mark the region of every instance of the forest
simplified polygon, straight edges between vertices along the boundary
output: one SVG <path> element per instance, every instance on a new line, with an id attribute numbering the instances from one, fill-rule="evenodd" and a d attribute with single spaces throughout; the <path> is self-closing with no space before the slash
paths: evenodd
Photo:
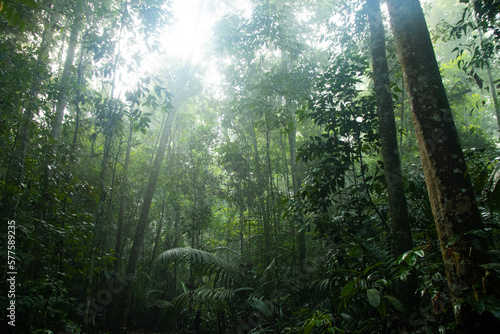
<path id="1" fill-rule="evenodd" d="M 231 334 L 258 333 L 497 333 L 500 326 L 500 77 L 500 0 L 477 0 L 0 0 L 0 233 L 2 333 L 58 334 L 99 333 Z"/>

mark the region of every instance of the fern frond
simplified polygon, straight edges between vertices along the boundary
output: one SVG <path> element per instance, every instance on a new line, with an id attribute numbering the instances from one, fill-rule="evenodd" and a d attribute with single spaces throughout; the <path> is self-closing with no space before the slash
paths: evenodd
<path id="1" fill-rule="evenodd" d="M 262 314 L 268 319 L 272 319 L 273 317 L 273 311 L 270 309 L 273 309 L 273 306 L 271 305 L 270 304 L 271 308 L 262 300 L 257 298 L 250 298 L 247 302 L 249 305 L 258 311 Z"/>
<path id="2" fill-rule="evenodd" d="M 208 288 L 200 288 L 195 291 L 194 295 L 198 298 L 203 300 L 222 301 L 228 302 L 234 299 L 235 295 L 235 290 L 231 289 L 221 288 L 212 289 Z"/>
<path id="3" fill-rule="evenodd" d="M 226 279 L 230 278 L 236 282 L 241 282 L 243 278 L 241 272 L 230 263 L 215 255 L 202 250 L 191 248 L 174 248 L 166 251 L 159 255 L 157 259 L 163 261 L 174 263 L 181 265 L 189 265 L 193 266 L 198 270 L 205 274 L 210 274 L 215 271 L 221 279 L 221 282 L 228 283 Z"/>
<path id="4" fill-rule="evenodd" d="M 189 294 L 187 293 L 182 293 L 173 299 L 171 303 L 171 308 L 175 311 L 179 312 L 179 311 L 184 309 L 187 308 L 189 300 Z"/>
<path id="5" fill-rule="evenodd" d="M 169 301 L 157 299 L 150 299 L 152 300 L 148 300 L 148 302 L 147 307 L 150 308 L 156 307 L 160 309 L 163 309 L 167 307 L 171 307 L 173 305 Z"/>

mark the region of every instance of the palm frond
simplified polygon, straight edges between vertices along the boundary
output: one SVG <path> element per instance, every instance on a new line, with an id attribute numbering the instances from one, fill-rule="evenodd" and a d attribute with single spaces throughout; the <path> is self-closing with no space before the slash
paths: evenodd
<path id="1" fill-rule="evenodd" d="M 174 311 L 179 312 L 184 309 L 187 308 L 189 300 L 189 294 L 187 293 L 182 293 L 173 299 L 171 303 L 171 307 Z"/>
<path id="2" fill-rule="evenodd" d="M 270 308 L 262 299 L 256 298 L 250 298 L 247 302 L 250 306 L 261 313 L 264 317 L 268 319 L 272 319 L 273 317 L 273 310 L 272 312 L 273 307 L 272 304 Z"/>
<path id="3" fill-rule="evenodd" d="M 196 297 L 203 300 L 222 301 L 229 302 L 234 299 L 235 295 L 235 290 L 231 289 L 221 288 L 217 288 L 213 289 L 209 288 L 199 288 L 195 291 L 194 296 Z"/>
<path id="4" fill-rule="evenodd" d="M 181 265 L 189 265 L 204 274 L 209 274 L 216 272 L 218 278 L 220 278 L 222 284 L 229 284 L 228 280 L 229 278 L 236 282 L 241 282 L 244 277 L 239 270 L 230 263 L 213 254 L 202 250 L 191 248 L 174 248 L 166 251 L 159 255 L 157 259 L 163 261 L 174 263 Z"/>
<path id="5" fill-rule="evenodd" d="M 162 309 L 173 306 L 172 305 L 172 303 L 168 301 L 159 299 L 151 299 L 147 301 L 147 308 L 157 308 Z"/>

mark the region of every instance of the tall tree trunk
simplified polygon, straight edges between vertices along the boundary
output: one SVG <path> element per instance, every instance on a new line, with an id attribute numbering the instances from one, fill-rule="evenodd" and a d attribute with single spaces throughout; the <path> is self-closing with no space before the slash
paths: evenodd
<path id="1" fill-rule="evenodd" d="M 82 19 L 80 12 L 80 8 L 74 9 L 75 18 L 71 26 L 67 52 L 63 67 L 62 73 L 59 79 L 59 96 L 56 105 L 54 118 L 51 127 L 51 135 L 53 142 L 47 146 L 44 159 L 42 177 L 41 201 L 39 204 L 39 215 L 41 220 L 53 220 L 51 214 L 54 201 L 46 200 L 51 198 L 50 194 L 51 184 L 51 180 L 54 173 L 53 165 L 55 164 L 58 147 L 60 140 L 65 109 L 68 101 L 68 89 L 71 72 L 75 56 Z M 66 204 L 67 196 L 66 197 L 63 206 Z"/>
<path id="2" fill-rule="evenodd" d="M 498 96 L 496 86 L 494 82 L 491 68 L 489 62 L 487 62 L 485 66 L 487 72 L 488 80 L 489 87 L 493 102 L 495 114 L 497 121 L 499 135 L 500 137 L 500 104 L 498 100 Z M 477 29 L 481 44 L 483 43 L 484 37 L 480 27 Z"/>
<path id="3" fill-rule="evenodd" d="M 292 120 L 292 125 L 288 134 L 289 153 L 290 167 L 292 179 L 292 184 L 294 196 L 297 196 L 300 190 L 301 184 L 301 179 L 299 173 L 297 162 L 296 149 L 296 127 L 295 110 L 289 107 L 289 104 L 287 100 L 287 107 L 289 110 L 290 116 Z M 303 271 L 305 265 L 306 253 L 305 228 L 301 227 L 299 231 L 298 238 L 299 268 Z M 299 214 L 299 221 L 301 225 L 303 221 L 303 214 Z"/>
<path id="4" fill-rule="evenodd" d="M 89 269 L 87 275 L 86 299 L 85 318 L 89 318 L 90 311 L 90 297 L 92 293 L 92 289 L 94 274 L 94 268 L 97 249 L 101 247 L 100 243 L 102 239 L 102 230 L 105 219 L 105 203 L 107 199 L 106 184 L 108 169 L 107 165 L 114 135 L 115 117 L 119 116 L 118 107 L 118 101 L 115 97 L 115 91 L 117 76 L 118 61 L 121 55 L 120 43 L 123 33 L 128 3 L 126 1 L 121 4 L 122 13 L 118 36 L 118 42 L 115 51 L 113 65 L 111 72 L 112 76 L 108 102 L 103 111 L 105 122 L 103 131 L 104 135 L 103 157 L 101 163 L 101 171 L 99 187 L 99 199 L 94 221 L 92 246 L 90 253 Z M 92 328 L 92 324 L 88 323 L 84 327 Z"/>
<path id="5" fill-rule="evenodd" d="M 500 103 L 498 99 L 498 96 L 496 86 L 494 82 L 491 67 L 487 63 L 486 67 L 488 78 L 489 85 L 494 107 L 495 113 L 495 115 L 497 119 L 497 124 L 499 128 L 498 132 L 500 137 Z"/>
<path id="6" fill-rule="evenodd" d="M 101 242 L 103 239 L 103 230 L 105 219 L 105 204 L 107 200 L 106 182 L 108 173 L 108 162 L 112 144 L 114 129 L 113 131 L 115 114 L 113 110 L 114 107 L 110 101 L 109 107 L 106 124 L 105 123 L 104 134 L 105 138 L 103 150 L 103 157 L 101 163 L 101 170 L 99 182 L 99 197 L 97 205 L 97 209 L 94 220 L 93 235 L 89 258 L 89 263 L 86 281 L 86 299 L 85 314 L 84 318 L 88 319 L 92 318 L 93 310 L 91 310 L 91 297 L 93 294 L 92 289 L 94 285 L 94 270 L 98 249 L 101 249 Z M 84 326 L 86 330 L 92 331 L 93 322 L 86 321 Z"/>
<path id="7" fill-rule="evenodd" d="M 301 180 L 298 169 L 296 151 L 296 119 L 295 110 L 290 104 L 289 100 L 285 95 L 285 106 L 289 113 L 290 120 L 291 122 L 289 131 L 287 132 L 289 151 L 290 168 L 292 180 L 292 185 L 294 196 L 297 196 L 300 190 L 301 184 Z M 303 271 L 306 257 L 305 228 L 300 228 L 298 236 L 299 268 Z M 288 71 L 288 55 L 283 51 L 281 52 L 282 60 L 282 70 L 285 75 Z M 298 218 L 301 225 L 303 221 L 302 213 Z"/>
<path id="8" fill-rule="evenodd" d="M 167 144 L 170 137 L 170 131 L 174 118 L 175 110 L 171 110 L 166 120 L 161 137 L 160 142 L 150 174 L 143 202 L 135 235 L 127 268 L 127 275 L 134 276 L 136 271 L 140 250 L 143 242 L 145 231 L 149 221 L 149 213 L 161 166 L 165 153 Z M 129 284 L 124 291 L 124 300 L 122 306 L 122 310 L 119 321 L 119 327 L 125 328 L 126 326 L 131 300 L 132 292 L 132 284 Z"/>
<path id="9" fill-rule="evenodd" d="M 441 77 L 422 9 L 418 0 L 387 0 L 392 28 L 394 33 L 399 60 L 401 64 L 412 111 L 413 120 L 429 197 L 435 221 L 456 319 L 462 332 L 467 333 L 489 332 L 494 321 L 497 330 L 499 324 L 488 317 L 487 311 L 481 315 L 477 314 L 466 300 L 474 301 L 477 296 L 482 299 L 483 292 L 475 289 L 484 285 L 487 294 L 492 294 L 489 279 L 485 277 L 485 270 L 480 265 L 488 261 L 484 251 L 488 247 L 487 240 L 472 232 L 476 230 L 484 231 L 482 220 L 468 174 L 466 165 L 453 118 Z"/>
<path id="10" fill-rule="evenodd" d="M 128 172 L 130 164 L 130 157 L 132 145 L 133 124 L 133 120 L 131 120 L 128 138 L 127 141 L 126 153 L 124 165 L 122 173 L 123 181 L 120 198 L 119 211 L 118 216 L 116 241 L 115 245 L 116 259 L 114 263 L 114 267 L 115 271 L 119 270 L 121 259 L 121 249 L 123 233 L 123 227 L 125 219 L 125 209 L 127 205 L 128 191 Z"/>
<path id="11" fill-rule="evenodd" d="M 164 197 L 162 202 L 162 206 L 161 213 L 159 221 L 157 228 L 154 244 L 150 262 L 153 263 L 157 253 L 156 251 L 159 243 L 160 237 L 162 231 L 163 223 L 165 219 L 165 215 L 166 197 L 166 188 L 164 191 Z"/>
<path id="12" fill-rule="evenodd" d="M 45 25 L 45 29 L 42 35 L 42 39 L 37 54 L 36 69 L 33 73 L 33 77 L 26 105 L 21 116 L 12 154 L 5 177 L 7 189 L 6 193 L 2 197 L 2 213 L 6 219 L 14 219 L 19 202 L 25 168 L 25 162 L 31 131 L 33 115 L 38 108 L 38 98 L 40 91 L 40 81 L 41 83 L 40 73 L 43 73 L 42 66 L 45 66 L 45 59 L 48 59 L 49 53 L 49 48 L 52 42 L 54 30 L 53 28 L 55 19 L 54 15 L 50 17 Z"/>
<path id="13" fill-rule="evenodd" d="M 394 242 L 394 252 L 397 257 L 412 249 L 412 239 L 409 221 L 406 197 L 405 195 L 398 146 L 393 103 L 389 80 L 389 74 L 385 46 L 385 35 L 380 5 L 380 0 L 367 0 L 370 31 L 370 43 L 372 58 L 373 76 L 377 105 L 382 155 L 389 201 L 389 207 L 391 215 L 390 226 Z M 409 280 L 406 285 L 401 287 L 402 291 L 399 297 L 406 307 L 410 310 L 416 285 L 414 280 Z"/>
<path id="14" fill-rule="evenodd" d="M 58 143 L 61 135 L 62 124 L 64 116 L 64 112 L 67 104 L 67 93 L 69 81 L 75 55 L 76 47 L 80 31 L 81 21 L 81 14 L 75 11 L 75 18 L 71 28 L 70 36 L 68 44 L 68 48 L 64 65 L 60 79 L 60 89 L 59 91 L 60 95 L 56 105 L 55 117 L 51 129 L 51 135 L 55 142 Z"/>
<path id="15" fill-rule="evenodd" d="M 270 256 L 271 252 L 271 241 L 270 220 L 268 206 L 268 201 L 263 200 L 268 183 L 266 180 L 260 159 L 257 137 L 253 121 L 249 123 L 249 129 L 251 133 L 254 157 L 254 171 L 258 183 L 257 190 L 257 197 L 259 202 L 258 209 L 259 209 L 263 224 L 264 247 L 258 247 L 260 255 L 266 268 L 271 262 Z"/>
<path id="16" fill-rule="evenodd" d="M 150 174 L 143 202 L 135 235 L 127 268 L 127 275 L 133 277 L 136 272 L 140 249 L 142 245 L 146 228 L 149 221 L 149 213 L 159 174 L 169 140 L 178 101 L 173 103 L 174 107 L 167 116 L 161 135 L 160 141 Z M 130 284 L 124 289 L 122 309 L 118 324 L 120 328 L 125 328 L 127 321 L 132 295 L 132 284 Z M 191 62 L 189 59 L 181 71 L 179 78 L 178 87 L 176 91 L 176 97 L 181 96 L 185 86 L 189 78 L 189 73 L 191 66 Z"/>
<path id="17" fill-rule="evenodd" d="M 113 263 L 116 276 L 119 271 L 122 258 L 122 251 L 123 229 L 125 218 L 125 211 L 128 201 L 128 172 L 130 164 L 130 158 L 132 143 L 132 137 L 134 125 L 133 121 L 131 118 L 127 143 L 125 160 L 123 170 L 122 172 L 123 182 L 120 192 L 120 198 L 115 245 L 114 251 L 116 258 Z M 111 328 L 114 321 L 116 307 L 117 295 L 113 293 L 110 308 L 106 310 L 106 327 Z M 113 275 L 112 279 L 116 279 Z"/>

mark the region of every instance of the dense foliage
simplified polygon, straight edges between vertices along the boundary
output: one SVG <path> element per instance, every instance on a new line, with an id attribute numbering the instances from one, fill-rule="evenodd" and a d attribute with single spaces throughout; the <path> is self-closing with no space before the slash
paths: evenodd
<path id="1" fill-rule="evenodd" d="M 202 59 L 196 59 L 201 48 L 192 44 L 186 57 L 174 56 L 167 36 L 177 21 L 174 0 L 85 1 L 81 0 L 0 1 L 0 218 L 2 222 L 0 259 L 4 265 L 0 303 L 5 311 L 15 302 L 15 318 L 4 316 L 0 327 L 14 333 L 99 333 L 137 331 L 164 333 L 453 333 L 457 327 L 431 205 L 426 188 L 402 74 L 387 19 L 386 46 L 402 170 L 413 243 L 412 250 L 396 255 L 381 145 L 369 45 L 366 1 L 304 0 L 299 1 L 257 0 L 231 3 L 227 1 L 190 1 L 188 7 L 193 16 L 194 34 L 205 37 Z M 489 262 L 482 266 L 485 282 L 500 275 L 500 190 L 499 135 L 500 113 L 496 91 L 499 87 L 499 1 L 441 1 L 424 3 L 429 29 L 485 228 L 471 232 L 489 238 Z M 500 322 L 500 295 L 481 295 L 484 286 L 465 287 L 473 297 L 458 302 Z M 411 307 L 405 304 L 400 282 L 415 280 Z M 203 33 L 203 17 L 215 20 L 209 34 Z"/>

